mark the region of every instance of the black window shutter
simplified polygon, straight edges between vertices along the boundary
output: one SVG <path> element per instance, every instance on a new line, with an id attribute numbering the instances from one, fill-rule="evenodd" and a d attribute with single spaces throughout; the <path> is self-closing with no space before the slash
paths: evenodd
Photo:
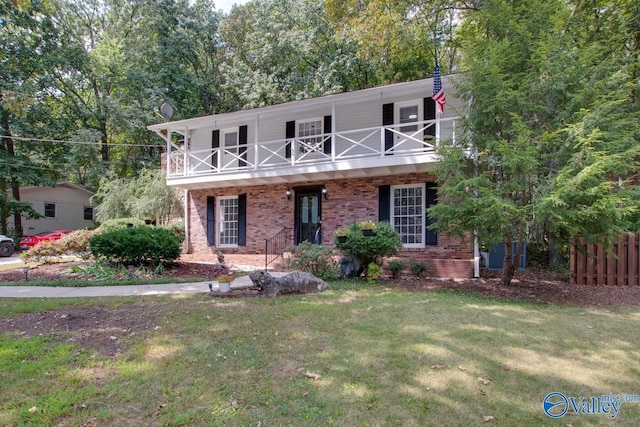
<path id="1" fill-rule="evenodd" d="M 426 186 L 426 208 L 433 206 L 437 203 L 437 184 L 432 182 L 427 182 L 425 188 Z M 426 245 L 438 245 L 437 236 L 437 231 L 426 228 L 426 240 Z M 427 214 L 426 223 L 426 227 L 428 227 L 436 221 Z"/>
<path id="2" fill-rule="evenodd" d="M 209 196 L 207 199 L 207 241 L 209 246 L 215 245 L 215 197 Z"/>
<path id="3" fill-rule="evenodd" d="M 436 116 L 436 102 L 430 97 L 425 97 L 423 103 L 424 116 L 424 120 L 435 120 Z M 435 137 L 436 131 L 435 124 L 433 124 L 423 131 L 424 136 L 428 136 Z"/>
<path id="4" fill-rule="evenodd" d="M 390 222 L 391 198 L 390 185 L 383 185 L 379 187 L 379 204 L 378 221 L 380 222 L 385 221 Z"/>
<path id="5" fill-rule="evenodd" d="M 324 120 L 323 131 L 324 134 L 328 134 L 332 132 L 332 116 L 330 115 L 326 115 L 328 116 L 324 116 Z M 325 137 L 323 148 L 324 148 L 324 154 L 331 154 L 331 137 Z"/>
<path id="6" fill-rule="evenodd" d="M 246 125 L 239 127 L 239 154 L 241 158 L 239 162 L 239 167 L 243 167 L 247 165 L 247 147 L 248 137 L 247 135 L 248 129 Z"/>
<path id="7" fill-rule="evenodd" d="M 220 130 L 213 130 L 212 135 L 212 150 L 216 150 L 213 153 L 211 161 L 211 164 L 213 168 L 217 168 L 218 166 L 218 153 L 217 149 L 220 147 Z"/>
<path id="8" fill-rule="evenodd" d="M 246 205 L 247 199 L 246 194 L 242 194 L 238 196 L 238 246 L 246 246 L 246 217 L 247 209 Z"/>
<path id="9" fill-rule="evenodd" d="M 394 103 L 383 104 L 382 118 L 382 122 L 383 126 L 386 126 L 394 124 Z M 392 148 L 394 144 L 394 135 L 391 130 L 385 129 L 385 150 L 388 150 Z M 390 152 L 386 154 L 391 154 Z"/>
<path id="10" fill-rule="evenodd" d="M 292 141 L 289 140 L 296 138 L 295 137 L 295 121 L 290 121 L 286 122 L 286 133 L 285 137 L 288 141 L 286 143 L 285 150 L 285 154 L 286 158 L 291 158 L 291 153 Z"/>

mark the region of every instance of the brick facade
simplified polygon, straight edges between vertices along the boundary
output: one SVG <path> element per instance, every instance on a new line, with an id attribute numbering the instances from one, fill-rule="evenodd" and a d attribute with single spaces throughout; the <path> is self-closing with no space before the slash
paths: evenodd
<path id="1" fill-rule="evenodd" d="M 236 196 L 245 193 L 247 197 L 246 245 L 235 248 L 225 248 L 220 251 L 226 254 L 260 255 L 264 253 L 265 240 L 285 228 L 294 229 L 294 198 L 287 200 L 286 191 L 289 186 L 294 193 L 298 184 L 280 184 L 280 185 L 237 187 L 217 189 L 195 190 L 190 191 L 188 200 L 190 252 L 194 258 L 215 261 L 217 248 L 207 244 L 207 197 Z M 333 234 L 337 228 L 359 221 L 378 221 L 378 202 L 379 186 L 423 183 L 436 181 L 434 177 L 427 173 L 412 174 L 326 181 L 312 181 L 301 183 L 300 186 L 324 186 L 327 190 L 328 198 L 322 201 L 322 244 L 332 245 Z M 438 238 L 438 245 L 421 248 L 410 248 L 402 249 L 398 258 L 408 261 L 421 261 L 429 265 L 437 277 L 469 278 L 473 276 L 473 248 L 471 242 L 462 242 L 439 233 Z"/>

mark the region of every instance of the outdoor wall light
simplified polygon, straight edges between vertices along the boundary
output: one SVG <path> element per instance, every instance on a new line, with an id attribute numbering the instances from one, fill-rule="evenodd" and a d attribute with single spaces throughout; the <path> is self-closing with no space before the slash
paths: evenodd
<path id="1" fill-rule="evenodd" d="M 325 186 L 323 186 L 321 192 L 324 197 L 325 200 L 329 199 L 328 198 L 328 192 Z"/>
<path id="2" fill-rule="evenodd" d="M 291 190 L 288 186 L 285 193 L 286 194 L 287 200 L 291 200 L 292 192 L 291 194 Z"/>

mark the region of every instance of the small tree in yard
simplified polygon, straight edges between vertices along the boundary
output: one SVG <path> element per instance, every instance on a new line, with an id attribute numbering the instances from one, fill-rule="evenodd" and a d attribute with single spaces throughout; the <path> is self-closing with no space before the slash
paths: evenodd
<path id="1" fill-rule="evenodd" d="M 375 223 L 367 222 L 365 223 L 355 223 L 348 227 L 349 232 L 345 242 L 340 242 L 337 235 L 334 235 L 334 244 L 346 255 L 350 256 L 359 260 L 361 266 L 366 268 L 372 263 L 381 267 L 384 258 L 396 255 L 398 251 L 402 246 L 402 241 L 400 236 L 388 222 L 383 222 Z M 363 235 L 362 229 L 368 229 L 372 230 L 372 234 L 368 236 Z"/>

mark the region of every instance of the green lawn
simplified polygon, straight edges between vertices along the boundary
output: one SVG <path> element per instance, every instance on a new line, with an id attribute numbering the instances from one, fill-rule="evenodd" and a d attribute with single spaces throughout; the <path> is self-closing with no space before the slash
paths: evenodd
<path id="1" fill-rule="evenodd" d="M 70 304 L 107 306 L 114 310 L 135 304 L 141 314 L 161 312 L 159 326 L 142 333 L 126 335 L 127 351 L 113 359 L 102 356 L 69 340 L 65 333 L 24 338 L 14 334 L 0 335 L 0 425 L 40 425 L 329 426 L 480 426 L 548 426 L 639 425 L 640 403 L 623 403 L 615 420 L 605 415 L 569 414 L 555 421 L 544 414 L 541 402 L 550 391 L 588 398 L 605 394 L 640 394 L 640 312 L 635 308 L 622 308 L 609 311 L 491 300 L 454 292 L 406 293 L 379 287 L 361 287 L 357 290 L 344 288 L 313 295 L 241 299 L 212 299 L 206 296 L 127 298 L 89 300 L 0 300 L 0 322 L 24 312 L 39 312 Z"/>

